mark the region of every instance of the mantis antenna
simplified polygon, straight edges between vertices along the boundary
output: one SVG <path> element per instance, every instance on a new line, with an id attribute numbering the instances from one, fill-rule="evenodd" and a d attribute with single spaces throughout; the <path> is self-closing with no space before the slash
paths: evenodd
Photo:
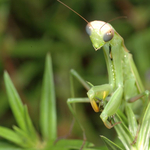
<path id="1" fill-rule="evenodd" d="M 82 16 L 74 10 L 64 3 L 62 1 L 58 0 L 57 1 L 72 11 L 76 14 L 86 22 L 89 24 L 89 22 Z"/>
<path id="2" fill-rule="evenodd" d="M 90 24 L 89 21 L 86 20 L 88 19 L 86 19 L 74 10 L 70 7 L 61 1 L 59 0 L 57 0 L 57 1 L 69 9 L 76 14 L 86 22 L 88 23 L 86 24 Z M 121 17 L 117 17 L 110 20 L 103 24 L 100 29 L 108 23 L 121 18 L 127 18 L 127 16 L 119 16 Z M 91 26 L 92 25 L 90 25 L 90 26 Z M 93 27 L 92 26 L 92 28 L 93 28 Z"/>
<path id="3" fill-rule="evenodd" d="M 118 19 L 125 18 L 127 18 L 127 16 L 119 16 L 121 17 L 117 17 L 110 20 L 103 24 L 100 29 L 108 23 Z"/>

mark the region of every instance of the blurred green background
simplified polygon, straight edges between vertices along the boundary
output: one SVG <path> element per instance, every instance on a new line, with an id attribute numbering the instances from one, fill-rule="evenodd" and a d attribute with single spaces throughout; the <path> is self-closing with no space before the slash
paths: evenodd
<path id="1" fill-rule="evenodd" d="M 85 31 L 86 22 L 67 8 L 62 5 L 55 0 L 0 0 L 0 83 L 0 125 L 3 126 L 11 127 L 15 122 L 8 104 L 7 98 L 3 81 L 3 74 L 4 70 L 8 71 L 22 99 L 22 101 L 28 105 L 29 111 L 37 130 L 39 130 L 39 105 L 41 94 L 41 87 L 43 75 L 45 58 L 47 52 L 50 52 L 52 57 L 55 82 L 55 88 L 57 100 L 58 132 L 59 137 L 68 133 L 71 124 L 72 116 L 67 106 L 66 102 L 70 95 L 69 71 L 72 68 L 76 69 L 85 80 L 97 85 L 109 82 L 108 81 L 106 66 L 102 50 L 95 52 L 88 36 Z M 127 19 L 118 19 L 110 23 L 125 40 L 125 44 L 130 52 L 132 53 L 144 85 L 148 89 L 150 89 L 150 58 L 149 60 L 150 52 L 150 1 L 146 0 L 121 0 L 63 0 L 64 3 L 68 5 L 84 17 L 89 21 L 98 20 L 108 21 L 119 16 L 127 16 Z M 115 136 L 115 131 L 106 129 L 99 117 L 100 114 L 94 112 L 89 104 L 79 104 L 77 107 L 79 117 L 85 128 L 88 140 L 101 146 L 102 142 L 99 135 L 103 135 L 113 140 Z M 86 97 L 86 92 L 82 86 L 77 81 L 76 86 L 76 97 Z M 82 132 L 79 126 L 75 125 L 71 138 L 82 138 Z"/>

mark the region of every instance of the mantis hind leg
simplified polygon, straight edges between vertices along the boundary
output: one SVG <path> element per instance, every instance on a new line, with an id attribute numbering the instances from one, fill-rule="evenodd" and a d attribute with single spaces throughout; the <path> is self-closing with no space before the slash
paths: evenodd
<path id="1" fill-rule="evenodd" d="M 143 101 L 146 102 L 147 102 L 149 98 L 150 92 L 150 91 L 147 90 L 143 92 L 127 100 L 129 102 L 127 103 L 132 103 L 144 97 L 145 96 L 146 96 L 146 100 Z"/>
<path id="2" fill-rule="evenodd" d="M 142 110 L 141 108 L 142 106 L 144 111 L 148 103 L 149 99 L 150 92 L 148 90 L 144 91 L 144 89 L 141 93 L 137 92 L 139 91 L 137 86 L 136 84 L 136 80 L 133 78 L 131 78 L 125 81 L 124 90 L 124 97 L 126 101 L 126 102 L 130 103 L 132 104 L 130 104 L 134 112 L 134 113 L 138 114 L 142 112 L 139 111 L 139 107 L 141 111 Z"/>
<path id="3" fill-rule="evenodd" d="M 133 106 L 135 102 L 140 99 L 143 99 L 143 108 L 139 110 L 142 110 L 141 111 L 140 116 L 139 120 L 140 118 L 140 122 L 142 120 L 144 113 L 148 105 L 149 101 L 150 91 L 147 90 L 137 95 L 136 96 L 129 99 L 128 100 L 127 102 L 130 103 L 134 103 L 132 104 Z M 140 106 L 138 108 L 141 108 L 141 104 Z M 140 109 L 136 109 L 138 110 Z"/>

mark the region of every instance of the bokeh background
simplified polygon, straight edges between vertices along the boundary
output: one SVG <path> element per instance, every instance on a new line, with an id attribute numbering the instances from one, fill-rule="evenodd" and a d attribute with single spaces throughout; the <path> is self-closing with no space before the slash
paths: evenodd
<path id="1" fill-rule="evenodd" d="M 108 82 L 107 70 L 102 49 L 96 52 L 95 51 L 88 36 L 85 31 L 86 22 L 67 8 L 62 5 L 55 0 L 0 0 L 0 125 L 10 127 L 16 123 L 11 112 L 8 102 L 3 79 L 3 74 L 4 70 L 8 71 L 22 99 L 23 103 L 27 103 L 30 114 L 36 128 L 39 132 L 39 104 L 41 96 L 41 88 L 45 61 L 45 57 L 48 52 L 51 54 L 53 62 L 53 67 L 55 82 L 55 88 L 57 101 L 58 131 L 58 136 L 61 137 L 68 133 L 71 124 L 72 116 L 67 106 L 66 102 L 70 95 L 69 70 L 73 68 L 87 81 L 89 81 L 95 85 L 103 84 Z M 89 21 L 98 20 L 108 21 L 119 16 L 127 16 L 127 19 L 119 19 L 110 22 L 117 31 L 125 40 L 125 45 L 132 54 L 138 69 L 144 85 L 146 89 L 150 89 L 150 14 L 150 1 L 146 0 L 92 0 L 63 0 L 64 3 L 68 5 L 84 17 Z M 106 129 L 99 117 L 100 114 L 94 112 L 89 104 L 77 104 L 78 115 L 85 129 L 88 140 L 97 144 L 98 145 L 103 145 L 99 135 L 104 135 L 114 141 L 115 135 L 115 131 Z M 75 89 L 77 97 L 86 97 L 86 92 L 80 83 L 76 82 Z M 79 126 L 75 124 L 71 138 L 78 138 L 82 139 L 82 132 Z"/>

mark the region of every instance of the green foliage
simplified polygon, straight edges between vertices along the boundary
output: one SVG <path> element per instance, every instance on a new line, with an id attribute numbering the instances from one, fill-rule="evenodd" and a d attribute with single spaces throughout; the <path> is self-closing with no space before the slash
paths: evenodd
<path id="1" fill-rule="evenodd" d="M 27 106 L 23 104 L 7 72 L 4 73 L 4 79 L 10 106 L 18 126 L 13 126 L 13 130 L 5 127 L 0 126 L 0 136 L 9 141 L 19 146 L 15 149 L 13 144 L 6 147 L 6 146 L 0 143 L 0 150 L 1 148 L 4 150 L 8 148 L 9 146 L 9 148 L 17 150 L 21 148 L 24 149 L 33 150 L 37 150 L 44 149 L 42 150 L 51 149 L 57 150 L 61 149 L 64 150 L 75 149 L 79 149 L 84 141 L 76 140 L 65 140 L 61 139 L 57 142 L 56 143 L 57 137 L 57 125 L 56 120 L 57 122 L 56 111 L 56 102 L 55 97 L 54 82 L 52 68 L 52 64 L 50 55 L 48 54 L 46 58 L 44 75 L 43 82 L 42 95 L 40 109 L 40 118 L 41 136 L 43 137 L 40 137 L 32 123 L 31 119 L 28 113 Z M 86 142 L 84 146 L 83 150 L 93 149 L 93 144 L 91 143 Z M 95 150 L 98 148 L 94 148 Z"/>
<path id="2" fill-rule="evenodd" d="M 47 55 L 45 66 L 45 70 L 43 82 L 42 98 L 41 102 L 42 101 L 40 113 L 41 115 L 41 119 L 40 124 L 41 122 L 41 128 L 43 137 L 43 141 L 41 141 L 39 136 L 36 131 L 34 126 L 28 113 L 27 106 L 23 104 L 11 80 L 7 72 L 4 73 L 4 79 L 7 93 L 9 101 L 10 106 L 18 126 L 19 127 L 15 126 L 14 125 L 13 130 L 11 130 L 5 127 L 0 127 L 0 136 L 24 148 L 30 148 L 37 149 L 44 148 L 47 143 L 48 143 L 52 145 L 56 139 L 57 134 L 56 129 L 57 131 L 56 120 L 55 99 L 54 94 L 55 96 L 54 89 L 53 77 L 52 70 L 51 59 L 49 55 Z M 53 96 L 52 97 L 48 97 L 49 93 Z M 48 132 L 47 136 L 43 131 L 44 131 Z M 47 98 L 44 98 L 46 94 Z M 48 120 L 50 122 L 44 122 Z M 43 104 L 45 101 L 46 105 Z M 54 116 L 50 118 L 49 117 L 49 116 Z M 46 85 L 48 84 L 49 86 Z M 44 125 L 46 124 L 47 126 Z"/>
<path id="3" fill-rule="evenodd" d="M 42 133 L 43 138 L 48 140 L 50 144 L 50 141 L 52 141 L 52 144 L 56 139 L 57 135 L 56 112 L 56 104 L 54 88 L 54 81 L 52 71 L 52 65 L 50 57 L 47 56 L 45 68 L 45 70 L 43 82 L 42 95 L 40 109 L 41 110 L 40 117 L 40 122 Z"/>

